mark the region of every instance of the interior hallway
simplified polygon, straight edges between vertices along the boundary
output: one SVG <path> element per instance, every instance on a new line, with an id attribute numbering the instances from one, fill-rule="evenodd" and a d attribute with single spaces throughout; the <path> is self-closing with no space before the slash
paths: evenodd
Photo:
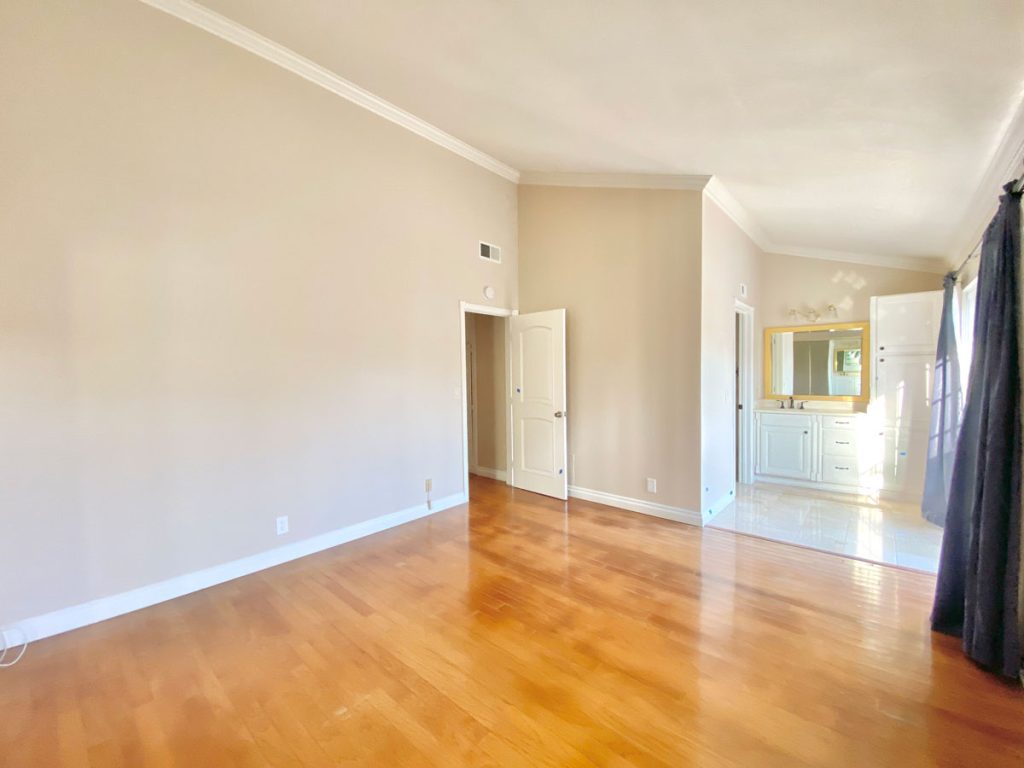
<path id="1" fill-rule="evenodd" d="M 569 505 L 474 477 L 472 502 L 377 535 L 33 645 L 22 663 L 6 671 L 1 696 L 0 754 L 6 766 L 365 766 L 759 766 L 975 765 L 1019 767 L 1024 756 L 1024 693 L 984 673 L 963 657 L 956 641 L 927 631 L 933 577 L 570 500 Z"/>

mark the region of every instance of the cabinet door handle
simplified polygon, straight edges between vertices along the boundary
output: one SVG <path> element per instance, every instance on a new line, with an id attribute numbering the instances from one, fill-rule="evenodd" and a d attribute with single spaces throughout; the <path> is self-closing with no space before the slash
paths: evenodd
<path id="1" fill-rule="evenodd" d="M 834 466 L 835 470 L 847 471 L 851 468 L 848 467 Z"/>
<path id="2" fill-rule="evenodd" d="M 838 445 L 848 445 L 850 444 L 849 441 L 836 441 L 834 442 Z"/>
<path id="3" fill-rule="evenodd" d="M 808 430 L 803 430 L 803 434 L 807 435 L 808 434 Z"/>

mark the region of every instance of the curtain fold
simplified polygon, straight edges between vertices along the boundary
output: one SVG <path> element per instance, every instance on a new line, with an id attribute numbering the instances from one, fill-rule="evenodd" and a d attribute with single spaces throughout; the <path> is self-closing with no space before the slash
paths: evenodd
<path id="1" fill-rule="evenodd" d="M 1018 353 L 1021 229 L 1021 197 L 1009 184 L 983 240 L 974 335 L 974 351 L 959 439 L 956 447 L 932 618 L 933 629 L 961 637 L 965 653 L 981 665 L 1009 677 L 1018 677 L 1021 663 L 1021 638 L 1018 631 L 1021 540 L 1021 477 L 1022 455 L 1021 373 Z"/>
<path id="2" fill-rule="evenodd" d="M 921 507 L 923 518 L 941 527 L 945 525 L 955 456 L 962 402 L 959 361 L 954 316 L 956 274 L 951 272 L 945 276 L 943 302 L 933 380 L 930 428 L 924 490 Z"/>

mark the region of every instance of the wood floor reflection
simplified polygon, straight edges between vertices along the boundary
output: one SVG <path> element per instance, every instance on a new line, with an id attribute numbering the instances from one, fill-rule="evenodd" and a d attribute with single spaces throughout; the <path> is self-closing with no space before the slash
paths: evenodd
<path id="1" fill-rule="evenodd" d="M 955 641 L 926 630 L 934 577 L 713 530 L 705 530 L 574 500 L 568 505 L 474 477 L 472 503 L 375 536 L 155 607 L 36 644 L 18 666 L 0 672 L 0 765 L 11 768 L 70 766 L 630 766 L 1014 766 L 1024 765 L 1024 695 L 980 671 L 962 657 Z"/>

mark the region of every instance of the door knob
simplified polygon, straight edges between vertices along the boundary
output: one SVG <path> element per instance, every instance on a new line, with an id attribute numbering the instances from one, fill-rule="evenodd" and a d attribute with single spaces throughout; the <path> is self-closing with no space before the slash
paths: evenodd
<path id="1" fill-rule="evenodd" d="M 557 411 L 553 414 L 555 418 L 561 418 L 565 415 L 563 411 Z"/>

